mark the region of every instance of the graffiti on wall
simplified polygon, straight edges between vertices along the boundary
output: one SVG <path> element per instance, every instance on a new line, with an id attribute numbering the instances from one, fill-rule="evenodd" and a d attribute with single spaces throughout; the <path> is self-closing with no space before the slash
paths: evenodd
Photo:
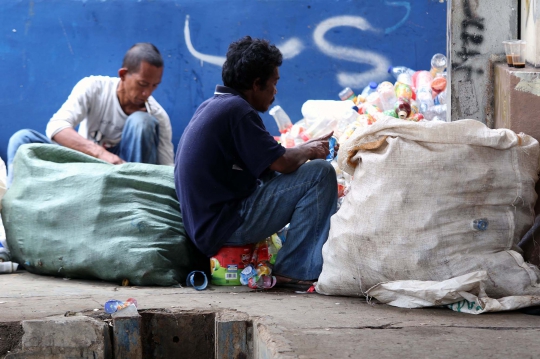
<path id="1" fill-rule="evenodd" d="M 406 10 L 403 18 L 395 24 L 384 29 L 373 27 L 365 18 L 358 16 L 334 16 L 324 20 L 317 25 L 313 32 L 313 42 L 318 50 L 326 56 L 340 60 L 369 65 L 370 69 L 363 72 L 350 72 L 338 71 L 335 76 L 338 84 L 342 87 L 360 88 L 370 81 L 381 81 L 387 77 L 387 72 L 390 62 L 386 56 L 376 52 L 358 48 L 336 45 L 324 38 L 327 33 L 337 27 L 350 27 L 366 32 L 388 34 L 395 31 L 405 23 L 411 14 L 411 3 L 406 1 L 384 1 L 385 5 L 393 7 L 402 7 Z M 187 48 L 191 55 L 201 62 L 201 66 L 206 63 L 221 67 L 225 61 L 225 57 L 206 54 L 197 51 L 192 43 L 189 23 L 190 16 L 186 15 L 184 30 L 184 37 Z M 292 59 L 301 53 L 305 48 L 303 41 L 295 36 L 283 42 L 276 45 L 282 53 L 284 60 Z"/>
<path id="2" fill-rule="evenodd" d="M 480 68 L 474 68 L 471 64 L 470 59 L 481 54 L 478 50 L 479 46 L 484 42 L 483 32 L 485 31 L 484 18 L 478 16 L 474 13 L 469 0 L 463 0 L 463 6 L 464 18 L 461 24 L 461 28 L 460 37 L 462 46 L 460 51 L 456 52 L 457 58 L 462 61 L 452 63 L 452 69 L 457 72 L 465 72 L 467 81 L 471 81 L 474 73 L 478 75 L 483 75 L 484 70 Z"/>

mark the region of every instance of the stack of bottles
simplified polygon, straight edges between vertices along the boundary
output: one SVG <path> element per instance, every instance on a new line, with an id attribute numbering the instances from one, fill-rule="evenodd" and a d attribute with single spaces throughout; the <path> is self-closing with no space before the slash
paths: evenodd
<path id="1" fill-rule="evenodd" d="M 405 66 L 392 66 L 387 70 L 394 78 L 395 82 L 385 81 L 380 83 L 372 82 L 366 85 L 358 95 L 348 86 L 338 93 L 339 100 L 307 100 L 302 107 L 303 119 L 293 124 L 289 117 L 280 106 L 276 106 L 269 111 L 274 118 L 282 135 L 276 138 L 284 147 L 289 148 L 334 131 L 334 136 L 338 143 L 344 143 L 356 130 L 371 125 L 379 119 L 388 116 L 415 122 L 426 121 L 446 121 L 447 106 L 446 102 L 447 82 L 446 75 L 447 59 L 445 55 L 438 53 L 432 57 L 430 70 L 422 70 L 416 71 Z M 338 184 L 339 206 L 347 192 L 350 182 L 350 176 L 340 170 L 335 159 L 328 158 L 336 170 Z"/>

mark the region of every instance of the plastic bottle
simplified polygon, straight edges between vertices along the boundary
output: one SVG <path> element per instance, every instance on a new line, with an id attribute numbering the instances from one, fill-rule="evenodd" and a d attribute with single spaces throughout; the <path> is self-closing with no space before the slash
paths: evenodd
<path id="1" fill-rule="evenodd" d="M 447 83 L 446 77 L 440 74 L 438 74 L 433 80 L 431 84 L 432 91 L 435 96 L 446 89 Z"/>
<path id="2" fill-rule="evenodd" d="M 431 60 L 431 71 L 430 71 L 433 78 L 435 78 L 437 74 L 437 73 L 441 73 L 446 69 L 447 63 L 447 59 L 445 55 L 440 53 L 434 54 Z"/>
<path id="3" fill-rule="evenodd" d="M 389 110 L 387 110 L 383 112 L 384 114 L 395 118 L 399 118 L 395 110 L 391 109 Z"/>
<path id="4" fill-rule="evenodd" d="M 326 158 L 326 161 L 333 161 L 335 157 L 335 148 L 337 141 L 336 137 L 332 136 L 333 137 L 330 137 L 328 141 L 329 147 L 329 153 Z"/>
<path id="5" fill-rule="evenodd" d="M 430 107 L 434 105 L 433 97 L 432 94 L 431 83 L 433 79 L 429 71 L 420 71 L 417 76 L 416 81 L 416 100 L 418 104 L 420 112 L 423 113 Z"/>
<path id="6" fill-rule="evenodd" d="M 447 91 L 445 88 L 445 90 L 439 93 L 434 99 L 434 103 L 435 105 L 439 105 L 446 104 L 446 95 Z"/>
<path id="7" fill-rule="evenodd" d="M 425 118 L 430 121 L 435 119 L 435 117 L 437 117 L 442 121 L 446 121 L 447 104 L 442 104 L 444 105 L 435 105 L 430 107 L 423 113 Z"/>
<path id="8" fill-rule="evenodd" d="M 10 256 L 9 252 L 5 246 L 2 240 L 0 240 L 0 262 L 6 262 L 10 260 Z"/>
<path id="9" fill-rule="evenodd" d="M 0 262 L 0 274 L 5 273 L 11 273 L 16 271 L 18 267 L 19 264 L 17 263 L 12 262 L 8 261 L 3 261 L 5 262 Z"/>
<path id="10" fill-rule="evenodd" d="M 137 301 L 133 298 L 129 298 L 124 302 L 117 300 L 113 299 L 108 301 L 104 304 L 104 309 L 106 313 L 111 314 L 118 312 L 132 306 L 136 309 L 137 305 Z M 132 313 L 132 310 L 128 311 Z"/>
<path id="11" fill-rule="evenodd" d="M 403 73 L 409 74 L 411 77 L 415 72 L 415 71 L 407 67 L 403 66 L 395 66 L 397 67 L 390 66 L 388 69 L 388 73 L 392 74 L 397 81 L 399 75 Z"/>
<path id="12" fill-rule="evenodd" d="M 379 93 L 376 91 L 367 96 L 364 103 L 373 105 L 379 108 L 382 108 L 382 104 Z"/>
<path id="13" fill-rule="evenodd" d="M 269 289 L 275 286 L 276 282 L 276 278 L 277 277 L 273 276 L 261 275 L 263 276 L 256 276 L 249 278 L 248 285 L 249 288 L 256 289 Z"/>
<path id="14" fill-rule="evenodd" d="M 378 85 L 377 91 L 379 94 L 382 106 L 382 110 L 384 111 L 388 110 L 393 109 L 394 105 L 397 100 L 395 93 L 395 90 L 393 84 L 387 81 L 385 81 Z"/>
<path id="15" fill-rule="evenodd" d="M 408 118 L 411 114 L 411 106 L 408 100 L 404 98 L 399 98 L 395 105 L 395 111 L 397 115 L 400 119 L 404 119 Z"/>
<path id="16" fill-rule="evenodd" d="M 354 101 L 356 96 L 352 89 L 348 87 L 347 87 L 340 91 L 338 95 L 341 100 L 343 101 L 348 100 L 352 100 Z"/>
<path id="17" fill-rule="evenodd" d="M 291 121 L 289 117 L 283 109 L 278 105 L 279 106 L 274 106 L 271 110 L 270 108 L 269 114 L 273 116 L 278 126 L 280 133 L 284 133 L 290 130 L 291 127 L 293 126 Z"/>
<path id="18" fill-rule="evenodd" d="M 398 83 L 405 84 L 412 87 L 413 85 L 412 75 L 411 75 L 408 73 L 402 73 L 398 75 L 397 79 L 396 84 Z"/>
<path id="19" fill-rule="evenodd" d="M 370 82 L 368 86 L 367 86 L 362 90 L 361 95 L 362 96 L 365 98 L 371 93 L 375 92 L 377 89 L 378 84 L 377 83 L 372 81 L 373 82 Z"/>
<path id="20" fill-rule="evenodd" d="M 396 82 L 396 84 L 394 88 L 395 90 L 395 94 L 398 99 L 401 98 L 405 98 L 409 100 L 413 99 L 413 92 L 411 86 L 408 85 L 403 83 Z"/>

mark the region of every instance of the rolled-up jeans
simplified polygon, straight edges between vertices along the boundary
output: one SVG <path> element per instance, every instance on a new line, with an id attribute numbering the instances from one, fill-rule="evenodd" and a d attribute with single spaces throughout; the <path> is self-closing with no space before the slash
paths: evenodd
<path id="1" fill-rule="evenodd" d="M 337 200 L 337 183 L 335 170 L 329 162 L 322 160 L 313 160 L 302 165 L 295 172 L 288 174 L 277 174 L 272 178 L 263 182 L 251 195 L 243 200 L 240 205 L 240 214 L 244 222 L 223 245 L 228 246 L 236 246 L 259 242 L 277 232 L 285 226 L 290 223 L 285 242 L 278 254 L 273 270 L 273 274 L 300 280 L 316 280 L 322 271 L 322 248 L 328 237 L 331 216 L 336 212 Z"/>
<path id="2" fill-rule="evenodd" d="M 157 119 L 145 112 L 139 111 L 128 116 L 122 132 L 122 140 L 115 146 L 107 149 L 108 151 L 117 155 L 127 162 L 137 162 L 142 163 L 157 164 L 157 149 L 159 141 L 159 123 Z M 24 129 L 15 133 L 9 140 L 7 151 L 7 169 L 8 173 L 7 184 L 9 188 L 13 177 L 13 160 L 20 145 L 35 143 L 56 144 L 46 136 L 36 131 L 28 129 Z"/>

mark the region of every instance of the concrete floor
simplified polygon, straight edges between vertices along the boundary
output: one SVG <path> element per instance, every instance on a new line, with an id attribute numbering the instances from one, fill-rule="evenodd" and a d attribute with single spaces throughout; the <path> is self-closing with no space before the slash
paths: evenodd
<path id="1" fill-rule="evenodd" d="M 22 271 L 11 274 L 0 274 L 0 324 L 30 319 L 38 319 L 60 314 L 97 309 L 103 313 L 103 303 L 110 299 L 124 300 L 130 297 L 137 298 L 139 309 L 162 308 L 173 310 L 189 310 L 193 309 L 216 310 L 227 308 L 246 313 L 252 318 L 264 319 L 273 342 L 277 343 L 273 358 L 363 358 L 367 357 L 384 358 L 535 358 L 540 357 L 540 321 L 538 317 L 515 312 L 474 315 L 458 313 L 444 308 L 414 309 L 400 309 L 381 304 L 367 303 L 364 298 L 332 297 L 315 294 L 303 294 L 290 290 L 252 291 L 245 287 L 211 287 L 199 293 L 192 288 L 135 287 L 122 287 L 110 283 L 39 276 Z"/>

